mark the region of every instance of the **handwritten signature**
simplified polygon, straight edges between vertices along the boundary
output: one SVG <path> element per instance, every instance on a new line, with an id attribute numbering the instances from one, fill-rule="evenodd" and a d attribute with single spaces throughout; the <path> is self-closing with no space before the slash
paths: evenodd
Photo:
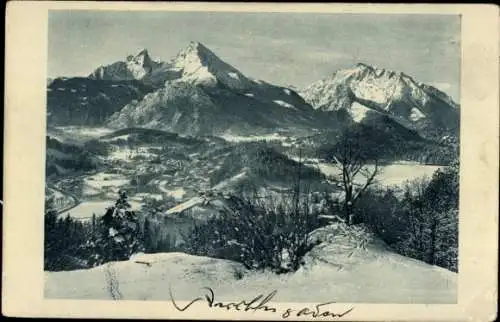
<path id="1" fill-rule="evenodd" d="M 271 305 L 270 302 L 277 293 L 277 289 L 266 295 L 260 294 L 249 300 L 242 300 L 238 302 L 226 302 L 216 301 L 215 296 L 215 292 L 209 287 L 202 288 L 207 291 L 206 292 L 203 297 L 198 297 L 190 301 L 189 303 L 182 307 L 179 306 L 174 299 L 171 288 L 169 289 L 172 305 L 179 311 L 186 311 L 194 304 L 201 301 L 205 301 L 208 307 L 230 310 L 243 311 L 256 311 L 260 310 L 274 313 L 278 313 L 277 308 Z M 303 316 L 317 318 L 323 317 L 340 318 L 348 314 L 354 309 L 353 307 L 341 313 L 335 313 L 324 309 L 325 306 L 336 303 L 332 301 L 315 305 L 313 309 L 306 307 L 299 309 L 287 308 L 281 313 L 281 317 L 285 319 L 292 316 L 298 317 Z"/>

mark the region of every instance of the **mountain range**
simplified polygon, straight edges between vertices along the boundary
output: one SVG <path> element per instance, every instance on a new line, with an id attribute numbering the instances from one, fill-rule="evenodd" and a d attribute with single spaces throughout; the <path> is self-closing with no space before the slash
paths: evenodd
<path id="1" fill-rule="evenodd" d="M 429 85 L 424 84 L 403 73 L 379 68 L 360 63 L 351 68 L 340 70 L 298 92 L 291 88 L 279 86 L 250 78 L 221 59 L 213 52 L 201 43 L 192 42 L 171 60 L 167 62 L 152 59 L 145 48 L 135 55 L 129 55 L 125 60 L 96 68 L 88 77 L 72 78 L 56 78 L 48 83 L 48 119 L 50 125 L 105 125 L 116 128 L 137 127 L 157 129 L 192 135 L 245 135 L 288 131 L 292 133 L 305 135 L 335 128 L 347 117 L 352 124 L 365 124 L 376 128 L 388 123 L 390 128 L 416 133 L 425 139 L 437 141 L 449 136 L 458 137 L 460 108 L 448 95 Z"/>
<path id="2" fill-rule="evenodd" d="M 408 128 L 418 131 L 426 137 L 433 137 L 437 135 L 451 133 L 457 135 L 459 126 L 459 105 L 452 100 L 448 95 L 431 86 L 416 81 L 411 77 L 403 73 L 370 66 L 359 62 L 354 68 L 337 71 L 330 76 L 312 84 L 301 92 L 304 99 L 316 109 L 326 111 L 348 110 L 355 121 L 361 122 L 367 118 L 378 120 L 385 115 L 390 117 Z"/>
<path id="3" fill-rule="evenodd" d="M 145 96 L 143 100 L 128 104 L 110 118 L 109 124 L 114 127 L 123 127 L 138 126 L 165 130 L 194 135 L 234 133 L 239 134 L 252 134 L 273 131 L 282 128 L 290 128 L 307 130 L 318 126 L 318 119 L 312 107 L 308 104 L 293 90 L 248 78 L 235 68 L 221 60 L 211 51 L 200 43 L 192 42 L 169 63 L 164 63 L 157 69 L 152 69 L 140 79 L 150 84 L 152 78 L 157 85 L 160 78 L 165 83 L 155 91 Z"/>

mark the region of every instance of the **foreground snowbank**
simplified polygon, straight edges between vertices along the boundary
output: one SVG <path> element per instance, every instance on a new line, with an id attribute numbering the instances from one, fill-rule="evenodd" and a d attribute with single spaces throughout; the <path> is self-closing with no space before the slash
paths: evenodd
<path id="1" fill-rule="evenodd" d="M 277 275 L 270 272 L 256 272 L 246 270 L 241 264 L 225 260 L 189 255 L 182 253 L 141 254 L 123 262 L 115 262 L 91 269 L 66 272 L 45 272 L 45 296 L 51 298 L 147 300 L 170 300 L 169 288 L 171 288 L 176 300 L 189 300 L 205 294 L 203 287 L 212 287 L 218 300 L 252 298 L 261 293 L 267 294 L 277 289 L 274 302 L 317 302 L 321 301 L 389 303 L 456 303 L 458 274 L 392 253 L 384 245 L 361 227 L 348 228 L 341 224 L 336 224 L 316 230 L 312 237 L 321 241 L 305 258 L 306 265 L 293 274 Z"/>

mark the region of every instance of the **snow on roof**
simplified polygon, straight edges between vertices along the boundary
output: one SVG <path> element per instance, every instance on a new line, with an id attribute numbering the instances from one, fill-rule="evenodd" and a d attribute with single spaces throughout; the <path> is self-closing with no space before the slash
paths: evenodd
<path id="1" fill-rule="evenodd" d="M 166 212 L 167 215 L 172 214 L 179 213 L 184 211 L 197 205 L 201 204 L 206 201 L 206 199 L 201 197 L 193 197 L 193 198 L 170 209 Z"/>

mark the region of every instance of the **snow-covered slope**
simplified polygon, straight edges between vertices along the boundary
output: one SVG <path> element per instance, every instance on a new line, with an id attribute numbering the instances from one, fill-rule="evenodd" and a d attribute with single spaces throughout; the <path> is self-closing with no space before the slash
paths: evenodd
<path id="1" fill-rule="evenodd" d="M 457 303 L 457 277 L 455 273 L 414 260 L 393 253 L 361 227 L 349 228 L 342 224 L 334 224 L 314 232 L 312 237 L 321 241 L 306 257 L 306 265 L 294 273 L 279 275 L 269 272 L 248 271 L 241 264 L 226 260 L 188 255 L 183 253 L 165 253 L 138 255 L 127 261 L 109 263 L 92 269 L 63 272 L 45 272 L 45 297 L 50 298 L 83 299 L 161 300 L 170 300 L 169 288 L 171 288 L 176 300 L 190 300 L 205 294 L 203 287 L 212 287 L 218 300 L 232 300 L 251 299 L 260 293 L 267 294 L 277 289 L 274 302 L 318 302 L 323 301 L 389 303 Z"/>
<path id="2" fill-rule="evenodd" d="M 200 88 L 183 82 L 177 82 L 168 84 L 168 85 L 156 91 L 145 96 L 142 100 L 132 102 L 123 107 L 120 111 L 111 116 L 110 121 L 110 125 L 117 128 L 133 127 L 137 126 L 167 130 L 184 133 L 195 133 L 206 130 L 205 123 L 210 121 L 208 117 L 203 115 L 206 110 L 216 108 L 209 96 Z"/>
<path id="3" fill-rule="evenodd" d="M 388 115 L 409 128 L 421 131 L 423 135 L 442 130 L 448 131 L 454 134 L 458 133 L 459 107 L 448 95 L 431 86 L 420 83 L 404 73 L 383 69 L 360 63 L 353 68 L 338 70 L 329 77 L 312 84 L 301 92 L 303 98 L 316 109 L 326 111 L 336 111 L 345 109 L 352 113 L 351 108 L 355 102 L 369 108 Z"/>

